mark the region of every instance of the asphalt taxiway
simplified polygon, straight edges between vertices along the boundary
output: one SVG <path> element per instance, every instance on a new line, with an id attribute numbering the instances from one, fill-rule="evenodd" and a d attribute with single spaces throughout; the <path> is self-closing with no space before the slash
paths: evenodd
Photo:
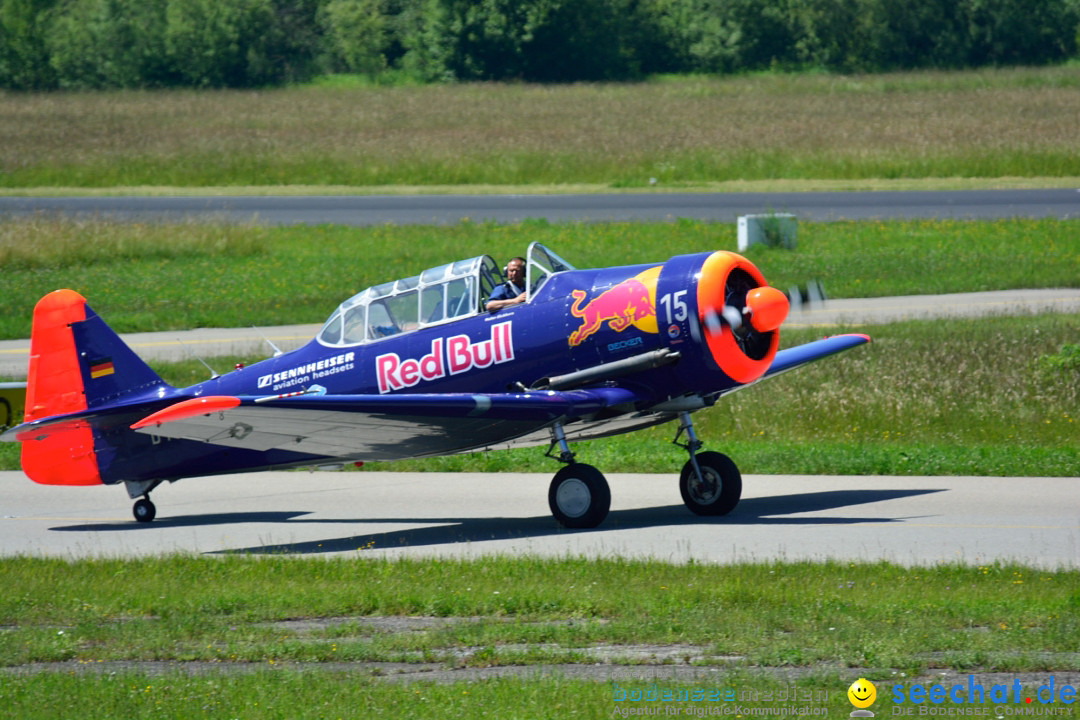
<path id="1" fill-rule="evenodd" d="M 0 472 L 0 553 L 70 558 L 151 556 L 177 552 L 198 554 L 279 553 L 294 556 L 400 557 L 405 556 L 469 557 L 496 553 L 567 557 L 621 557 L 721 563 L 782 560 L 890 561 L 906 565 L 1018 563 L 1050 569 L 1080 567 L 1080 478 L 832 476 L 745 475 L 743 502 L 726 518 L 704 518 L 693 515 L 680 503 L 676 475 L 609 474 L 613 509 L 603 524 L 594 530 L 564 530 L 554 522 L 547 507 L 548 473 L 514 474 L 297 471 L 188 479 L 153 492 L 159 518 L 147 525 L 134 522 L 124 487 L 52 487 L 35 485 L 19 472 Z"/>
<path id="2" fill-rule="evenodd" d="M 667 222 L 683 218 L 714 222 L 735 222 L 740 215 L 759 213 L 794 213 L 803 221 L 935 218 L 960 219 L 1022 217 L 1080 217 L 1080 191 L 1076 188 L 1012 189 L 848 192 L 814 191 L 784 192 L 657 192 L 517 194 L 337 195 L 290 196 L 254 195 L 50 197 L 0 197 L 0 216 L 47 214 L 143 221 L 171 221 L 198 217 L 234 222 L 254 222 L 264 224 L 309 224 L 328 223 L 359 226 L 386 224 L 454 224 L 462 221 L 512 223 L 541 218 L 552 222 Z"/>

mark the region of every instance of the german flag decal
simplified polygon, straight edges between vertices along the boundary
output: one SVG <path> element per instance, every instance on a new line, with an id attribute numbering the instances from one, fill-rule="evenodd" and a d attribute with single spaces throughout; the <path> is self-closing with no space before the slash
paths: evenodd
<path id="1" fill-rule="evenodd" d="M 111 358 L 105 358 L 93 362 L 90 366 L 90 375 L 91 379 L 98 379 L 115 373 L 115 369 Z"/>

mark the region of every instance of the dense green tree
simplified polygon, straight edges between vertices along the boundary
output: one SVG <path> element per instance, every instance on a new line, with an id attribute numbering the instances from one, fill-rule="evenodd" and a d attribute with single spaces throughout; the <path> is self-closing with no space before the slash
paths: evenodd
<path id="1" fill-rule="evenodd" d="M 49 60 L 46 38 L 49 14 L 56 0 L 0 0 L 0 87 L 30 90 L 52 88 L 56 83 L 56 77 Z"/>
<path id="2" fill-rule="evenodd" d="M 968 65 L 1046 64 L 1076 55 L 1078 26 L 1080 20 L 1077 4 L 1066 0 L 962 0 L 969 27 L 970 49 L 967 60 Z"/>
<path id="3" fill-rule="evenodd" d="M 403 50 L 397 65 L 407 77 L 423 82 L 437 82 L 453 80 L 454 76 L 451 70 L 451 55 L 455 52 L 453 38 L 448 29 L 451 23 L 449 13 L 443 0 L 405 0 L 394 17 L 395 37 Z"/>
<path id="4" fill-rule="evenodd" d="M 198 87 L 246 87 L 303 80 L 316 71 L 356 73 L 425 82 L 503 80 L 562 82 L 633 79 L 652 73 L 713 73 L 818 68 L 839 73 L 1060 62 L 1076 56 L 1080 26 L 1080 0 L 683 0 L 0 0 L 0 87 L 21 89 L 189 86 Z"/>
<path id="5" fill-rule="evenodd" d="M 652 0 L 648 7 L 653 26 L 665 49 L 665 57 L 658 62 L 647 58 L 643 67 L 665 72 L 727 73 L 738 68 L 740 47 L 743 35 L 741 24 L 737 22 L 728 0 Z"/>
<path id="6" fill-rule="evenodd" d="M 535 33 L 547 25 L 560 0 L 443 0 L 443 30 L 447 35 L 447 69 L 455 78 L 467 80 L 521 78 L 526 74 L 529 58 L 528 48 L 535 42 Z"/>
<path id="7" fill-rule="evenodd" d="M 262 61 L 266 52 L 265 39 L 273 23 L 273 8 L 269 0 L 186 0 L 169 3 L 166 14 L 165 47 L 186 85 L 201 87 L 244 86 L 258 83 L 269 70 Z"/>
<path id="8" fill-rule="evenodd" d="M 164 35 L 165 28 L 166 0 L 68 0 L 57 6 L 47 39 L 50 61 L 60 87 L 91 88 L 167 86 L 182 80 L 182 76 L 174 71 L 168 56 Z"/>
<path id="9" fill-rule="evenodd" d="M 647 55 L 645 41 L 654 34 L 648 31 L 652 19 L 635 0 L 552 0 L 545 3 L 544 13 L 536 13 L 542 20 L 531 30 L 531 37 L 523 46 L 524 78 L 532 81 L 555 82 L 613 80 L 630 79 L 640 76 L 643 60 Z"/>
<path id="10" fill-rule="evenodd" d="M 327 71 L 365 74 L 373 77 L 387 68 L 387 60 L 384 51 L 388 44 L 388 20 L 381 0 L 330 0 L 317 9 L 317 23 L 322 39 L 322 62 Z"/>

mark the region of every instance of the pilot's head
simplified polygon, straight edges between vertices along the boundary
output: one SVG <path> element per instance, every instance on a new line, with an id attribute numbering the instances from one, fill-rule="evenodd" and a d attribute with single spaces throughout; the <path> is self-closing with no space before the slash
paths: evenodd
<path id="1" fill-rule="evenodd" d="M 507 279 L 514 284 L 518 286 L 523 286 L 525 281 L 525 260 L 519 257 L 515 257 L 508 262 L 505 270 Z"/>

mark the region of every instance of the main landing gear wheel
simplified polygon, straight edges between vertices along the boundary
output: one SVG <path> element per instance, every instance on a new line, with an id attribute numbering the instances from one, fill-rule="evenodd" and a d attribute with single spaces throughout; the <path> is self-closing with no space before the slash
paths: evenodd
<path id="1" fill-rule="evenodd" d="M 153 521 L 156 515 L 156 507 L 147 496 L 135 501 L 133 508 L 133 514 L 136 520 L 141 523 L 148 523 Z"/>
<path id="2" fill-rule="evenodd" d="M 741 475 L 734 462 L 724 454 L 709 451 L 696 454 L 696 459 L 701 471 L 701 478 L 698 477 L 692 461 L 688 461 L 683 467 L 680 478 L 680 491 L 684 502 L 688 509 L 697 515 L 708 516 L 718 516 L 725 515 L 735 508 L 741 498 Z"/>
<path id="3" fill-rule="evenodd" d="M 590 465 L 582 463 L 572 463 L 562 468 L 554 477 L 549 488 L 549 506 L 554 517 L 565 528 L 594 528 L 604 520 L 610 508 L 610 488 L 602 473 Z"/>

